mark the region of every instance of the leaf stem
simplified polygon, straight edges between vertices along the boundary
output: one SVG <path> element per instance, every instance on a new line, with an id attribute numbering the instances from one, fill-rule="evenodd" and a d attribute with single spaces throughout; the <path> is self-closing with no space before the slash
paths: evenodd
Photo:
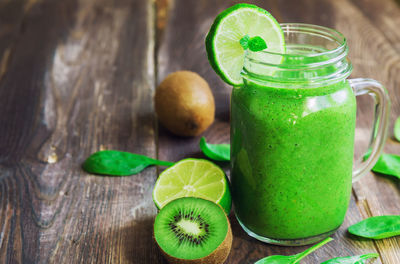
<path id="1" fill-rule="evenodd" d="M 298 254 L 297 253 L 297 258 L 295 262 L 293 263 L 296 263 L 306 256 L 310 254 L 311 253 L 324 245 L 329 242 L 333 240 L 330 236 L 319 243 L 308 249 Z"/>
<path id="2" fill-rule="evenodd" d="M 168 167 L 173 165 L 176 163 L 172 162 L 159 160 L 155 160 L 155 165 L 165 166 Z"/>

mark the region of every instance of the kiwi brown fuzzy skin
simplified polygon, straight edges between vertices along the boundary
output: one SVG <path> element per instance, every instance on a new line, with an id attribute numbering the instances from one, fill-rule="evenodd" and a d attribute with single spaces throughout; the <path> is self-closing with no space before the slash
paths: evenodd
<path id="1" fill-rule="evenodd" d="M 182 136 L 197 136 L 207 129 L 214 122 L 215 106 L 214 97 L 208 84 L 201 76 L 196 73 L 188 71 L 178 71 L 167 76 L 160 84 L 157 88 L 154 97 L 155 109 L 159 120 L 168 130 L 177 135 Z"/>
<path id="2" fill-rule="evenodd" d="M 233 237 L 229 220 L 227 217 L 228 227 L 226 236 L 223 242 L 209 255 L 202 258 L 196 259 L 182 259 L 171 256 L 160 247 L 154 237 L 154 239 L 161 252 L 170 264 L 220 264 L 225 262 L 229 255 L 231 249 Z"/>

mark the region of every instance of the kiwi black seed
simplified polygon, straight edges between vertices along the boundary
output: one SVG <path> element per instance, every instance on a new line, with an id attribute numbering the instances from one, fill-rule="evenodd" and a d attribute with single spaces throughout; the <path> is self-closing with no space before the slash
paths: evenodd
<path id="1" fill-rule="evenodd" d="M 232 234 L 230 224 L 224 210 L 218 205 L 210 201 L 199 198 L 191 197 L 184 197 L 173 201 L 164 206 L 160 211 L 155 220 L 154 227 L 154 234 L 155 240 L 161 251 L 169 263 L 200 264 L 200 263 L 219 264 L 224 262 L 228 256 L 231 248 L 232 240 Z"/>

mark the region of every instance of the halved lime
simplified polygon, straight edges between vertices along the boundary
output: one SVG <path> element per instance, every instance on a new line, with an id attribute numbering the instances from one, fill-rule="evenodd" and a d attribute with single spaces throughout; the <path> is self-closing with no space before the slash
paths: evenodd
<path id="1" fill-rule="evenodd" d="M 209 61 L 211 65 L 216 72 L 227 83 L 233 85 L 238 85 L 242 84 L 242 78 L 240 74 L 243 67 L 244 61 L 245 51 L 239 41 L 246 35 L 250 37 L 260 36 L 266 42 L 267 46 L 266 51 L 281 53 L 285 53 L 285 44 L 283 32 L 279 24 L 271 14 L 265 10 L 254 5 L 241 3 L 243 4 L 237 4 L 221 12 L 216 18 L 206 38 L 206 48 Z"/>
<path id="2" fill-rule="evenodd" d="M 153 192 L 153 199 L 156 206 L 160 209 L 171 201 L 183 197 L 198 197 L 212 201 L 218 204 L 229 214 L 231 207 L 231 197 L 228 182 L 224 173 L 221 168 L 209 161 L 201 159 L 185 159 L 178 162 L 161 173 L 155 184 Z"/>

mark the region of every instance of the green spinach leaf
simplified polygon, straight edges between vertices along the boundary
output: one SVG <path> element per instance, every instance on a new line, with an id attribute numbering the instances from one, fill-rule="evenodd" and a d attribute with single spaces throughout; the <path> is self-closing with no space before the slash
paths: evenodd
<path id="1" fill-rule="evenodd" d="M 385 215 L 383 216 L 377 216 L 368 218 L 361 221 L 353 225 L 348 228 L 349 233 L 357 236 L 374 239 L 381 239 L 390 237 L 400 235 L 400 215 Z"/>
<path id="2" fill-rule="evenodd" d="M 400 142 L 400 118 L 399 116 L 395 122 L 394 127 L 394 136 L 397 140 L 398 141 Z"/>
<path id="3" fill-rule="evenodd" d="M 400 178 L 400 156 L 392 154 L 390 154 L 382 153 L 377 162 L 372 169 L 372 171 L 383 174 L 394 176 L 398 178 Z"/>
<path id="4" fill-rule="evenodd" d="M 394 176 L 400 179 L 400 156 L 394 154 L 390 154 L 382 153 L 378 160 L 374 166 L 371 170 L 378 173 Z M 369 149 L 363 158 L 365 160 L 369 157 L 371 153 L 371 149 Z"/>
<path id="5" fill-rule="evenodd" d="M 85 171 L 90 173 L 97 174 L 117 176 L 126 176 L 136 174 L 140 172 L 148 166 L 153 165 L 170 166 L 175 163 L 164 161 L 157 160 L 146 156 L 132 153 L 112 150 L 106 150 L 94 153 L 86 159 L 82 166 Z"/>
<path id="6" fill-rule="evenodd" d="M 371 254 L 359 255 L 355 256 L 339 257 L 328 260 L 321 263 L 322 264 L 362 264 L 366 262 L 364 261 L 370 258 L 375 258 L 379 256 L 379 254 L 375 253 L 369 253 Z"/>
<path id="7" fill-rule="evenodd" d="M 228 144 L 211 144 L 207 143 L 205 138 L 203 137 L 202 137 L 199 144 L 200 148 L 205 155 L 211 159 L 218 161 L 229 161 L 230 159 L 230 145 Z"/>
<path id="8" fill-rule="evenodd" d="M 333 240 L 333 239 L 329 237 L 324 240 L 310 248 L 300 253 L 293 255 L 290 256 L 276 255 L 269 256 L 265 258 L 259 260 L 254 264 L 293 264 L 297 263 L 306 256 L 324 245 L 329 242 Z"/>

